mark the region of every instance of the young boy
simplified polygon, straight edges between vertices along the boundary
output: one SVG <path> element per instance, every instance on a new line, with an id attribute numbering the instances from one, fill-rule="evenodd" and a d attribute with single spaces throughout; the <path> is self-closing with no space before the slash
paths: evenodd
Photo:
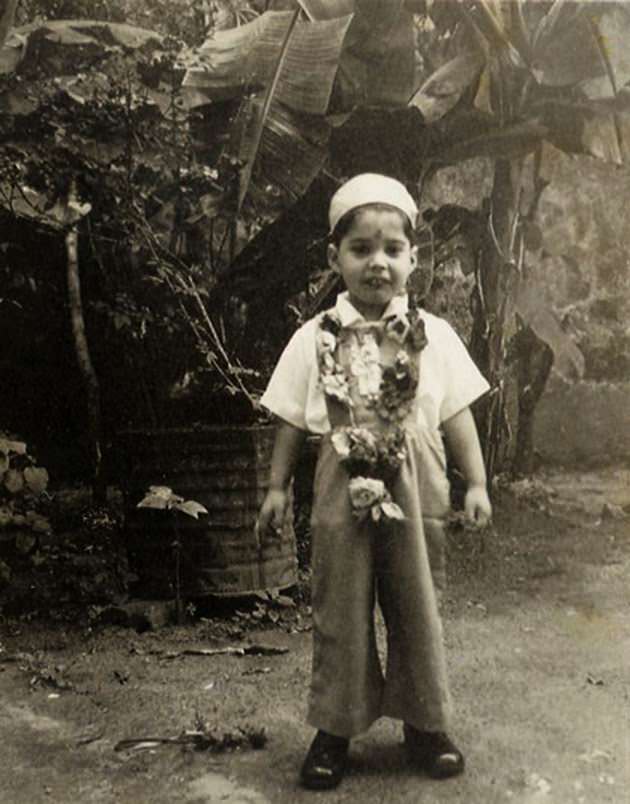
<path id="1" fill-rule="evenodd" d="M 413 235 L 419 211 L 403 184 L 384 176 L 363 173 L 344 184 L 330 200 L 328 261 L 347 286 L 333 309 L 315 317 L 294 334 L 282 355 L 260 403 L 279 418 L 270 474 L 270 486 L 259 515 L 259 530 L 281 528 L 288 502 L 287 490 L 306 433 L 323 435 L 315 478 L 312 529 L 313 667 L 307 720 L 318 730 L 301 769 L 301 784 L 310 789 L 334 788 L 343 777 L 350 739 L 384 714 L 403 721 L 406 748 L 412 761 L 434 778 L 450 777 L 464 770 L 464 757 L 447 736 L 450 705 L 437 596 L 444 577 L 444 519 L 450 504 L 441 428 L 467 483 L 465 514 L 482 526 L 492 516 L 481 451 L 469 405 L 489 388 L 448 323 L 410 305 L 405 287 L 418 257 Z M 378 599 L 387 629 L 387 666 L 384 678 L 377 653 L 373 614 Z"/>

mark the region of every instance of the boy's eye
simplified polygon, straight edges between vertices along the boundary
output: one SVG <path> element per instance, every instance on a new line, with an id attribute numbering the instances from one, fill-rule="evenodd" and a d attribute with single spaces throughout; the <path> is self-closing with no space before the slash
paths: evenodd
<path id="1" fill-rule="evenodd" d="M 403 247 L 399 245 L 392 245 L 387 247 L 386 252 L 388 256 L 395 257 L 399 256 L 403 252 Z"/>
<path id="2" fill-rule="evenodd" d="M 358 256 L 364 256 L 370 253 L 370 249 L 368 245 L 357 244 L 352 247 L 352 253 Z"/>

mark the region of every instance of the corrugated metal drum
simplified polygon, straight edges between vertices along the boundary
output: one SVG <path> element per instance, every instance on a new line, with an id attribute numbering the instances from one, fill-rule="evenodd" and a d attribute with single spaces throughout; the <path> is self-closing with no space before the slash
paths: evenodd
<path id="1" fill-rule="evenodd" d="M 130 563 L 139 578 L 140 591 L 151 596 L 172 596 L 174 588 L 173 532 L 170 514 L 135 507 L 150 485 L 168 485 L 175 493 L 203 504 L 210 512 L 196 520 L 183 514 L 176 514 L 182 545 L 181 559 L 182 593 L 189 597 L 209 595 L 239 595 L 271 588 L 285 588 L 297 583 L 296 544 L 291 506 L 282 535 L 256 537 L 254 525 L 267 488 L 274 432 L 274 427 L 212 427 L 196 429 L 139 430 L 123 433 L 120 440 L 125 462 L 126 526 Z"/>

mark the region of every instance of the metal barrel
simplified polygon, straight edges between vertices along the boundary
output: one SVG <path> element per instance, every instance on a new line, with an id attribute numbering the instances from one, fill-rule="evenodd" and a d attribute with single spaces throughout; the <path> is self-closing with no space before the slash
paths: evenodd
<path id="1" fill-rule="evenodd" d="M 215 427 L 128 431 L 120 435 L 119 444 L 123 454 L 126 530 L 131 568 L 138 577 L 138 591 L 149 596 L 168 597 L 174 593 L 175 569 L 173 543 L 178 537 L 181 545 L 181 594 L 190 597 L 213 595 L 230 596 L 294 585 L 297 581 L 297 553 L 291 505 L 282 534 L 256 534 L 255 524 L 267 487 L 274 433 L 273 426 L 256 427 Z M 197 520 L 184 514 L 136 507 L 151 485 L 167 486 L 183 498 L 201 503 L 209 511 Z"/>

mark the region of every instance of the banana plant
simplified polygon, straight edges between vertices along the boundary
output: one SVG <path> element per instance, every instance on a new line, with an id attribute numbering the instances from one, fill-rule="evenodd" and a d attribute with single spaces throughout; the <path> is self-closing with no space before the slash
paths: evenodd
<path id="1" fill-rule="evenodd" d="M 630 125 L 630 92 L 624 87 L 630 79 L 630 61 L 625 44 L 630 33 L 630 14 L 625 4 L 601 5 L 569 2 L 535 3 L 522 0 L 475 0 L 469 3 L 453 3 L 444 30 L 458 47 L 424 82 L 411 101 L 430 121 L 435 133 L 423 170 L 425 177 L 440 167 L 481 155 L 494 158 L 494 182 L 486 213 L 486 231 L 478 255 L 472 352 L 493 386 L 479 417 L 490 475 L 500 463 L 507 427 L 505 403 L 509 341 L 519 328 L 529 327 L 539 339 L 567 357 L 578 375 L 583 369 L 583 360 L 575 348 L 571 350 L 553 316 L 544 314 L 527 284 L 528 261 L 536 257 L 527 250 L 526 224 L 532 220 L 541 192 L 541 158 L 548 144 L 570 153 L 585 153 L 620 165 L 628 156 Z M 436 26 L 444 9 L 436 5 Z"/>
<path id="2" fill-rule="evenodd" d="M 311 3 L 301 1 L 288 11 L 268 11 L 238 27 L 213 31 L 205 43 L 181 59 L 188 68 L 182 84 L 191 108 L 221 102 L 228 98 L 239 98 L 239 107 L 232 126 L 227 154 L 238 164 L 239 171 L 229 263 L 244 243 L 236 244 L 236 221 L 249 197 L 259 228 L 278 214 L 268 200 L 276 194 L 282 197 L 281 205 L 288 206 L 302 195 L 326 162 L 331 125 L 325 118 L 346 34 L 352 18 L 346 7 L 336 9 L 345 15 L 334 14 L 317 19 L 320 10 Z"/>
<path id="3" fill-rule="evenodd" d="M 240 109 L 230 128 L 230 152 L 239 170 L 239 183 L 233 210 L 252 206 L 265 230 L 281 208 L 301 197 L 315 176 L 326 173 L 331 126 L 340 129 L 355 106 L 410 107 L 421 112 L 425 124 L 418 133 L 418 164 L 408 165 L 413 182 L 420 173 L 419 195 L 425 179 L 440 168 L 477 156 L 491 156 L 495 164 L 493 191 L 484 208 L 486 217 L 476 267 L 475 324 L 471 348 L 493 387 L 480 419 L 490 473 L 496 468 L 504 439 L 507 350 L 511 336 L 525 325 L 557 352 L 561 337 L 548 316 L 537 315 L 527 288 L 528 263 L 532 258 L 526 235 L 541 192 L 541 164 L 548 144 L 569 153 L 584 153 L 620 165 L 627 157 L 630 114 L 630 58 L 626 46 L 630 32 L 630 11 L 626 5 L 554 1 L 505 0 L 298 0 L 285 11 L 249 15 L 245 23 L 214 30 L 203 47 L 181 53 L 181 63 L 186 72 L 183 89 L 188 107 L 194 109 L 236 98 Z M 96 27 L 87 21 L 83 26 L 61 23 L 43 39 L 66 38 L 67 46 L 88 49 Z M 0 71 L 8 73 L 28 55 L 29 32 L 8 38 L 0 54 Z M 108 24 L 116 47 L 142 46 L 141 36 L 128 27 Z M 6 99 L 18 107 L 29 102 L 18 86 Z M 563 346 L 574 371 L 580 372 L 580 361 L 575 352 Z M 256 226 L 243 233 L 241 246 L 256 233 Z M 275 207 L 274 185 L 286 198 Z M 151 32 L 144 32 L 145 43 L 151 42 Z"/>

